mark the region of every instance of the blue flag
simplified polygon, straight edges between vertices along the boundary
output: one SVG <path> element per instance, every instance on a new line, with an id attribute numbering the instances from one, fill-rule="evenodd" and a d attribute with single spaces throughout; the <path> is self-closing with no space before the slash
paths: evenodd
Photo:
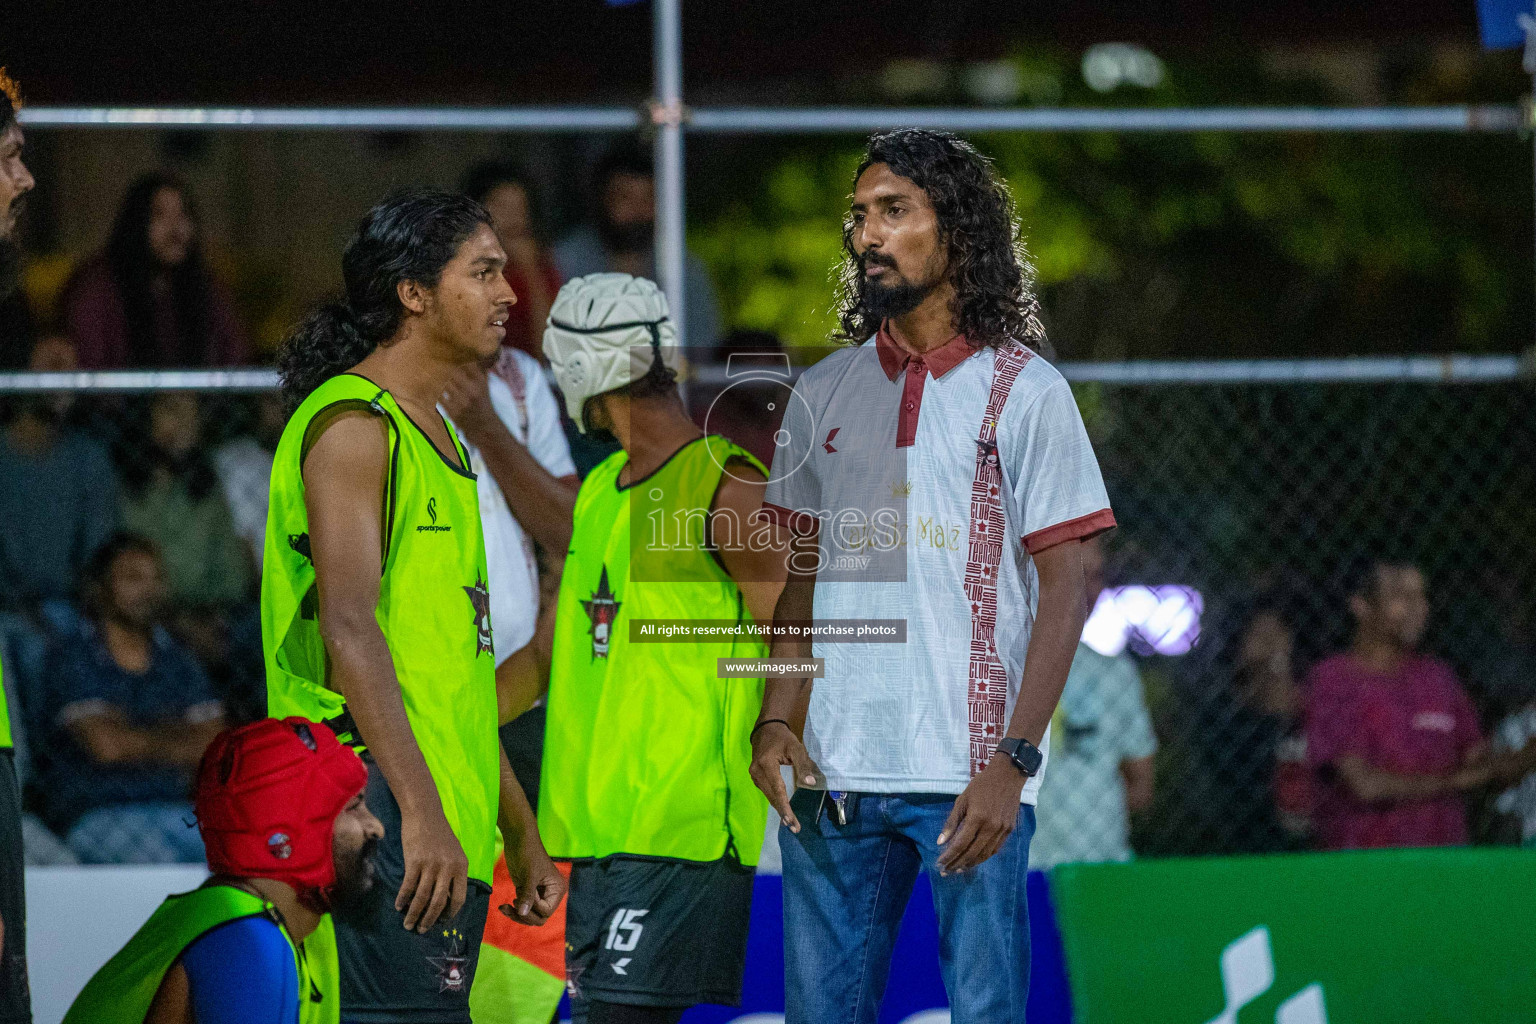
<path id="1" fill-rule="evenodd" d="M 1518 21 L 1521 14 L 1536 17 L 1536 3 L 1531 0 L 1477 0 L 1478 19 L 1482 46 L 1486 49 L 1506 49 L 1522 47 L 1526 41 L 1525 31 Z"/>

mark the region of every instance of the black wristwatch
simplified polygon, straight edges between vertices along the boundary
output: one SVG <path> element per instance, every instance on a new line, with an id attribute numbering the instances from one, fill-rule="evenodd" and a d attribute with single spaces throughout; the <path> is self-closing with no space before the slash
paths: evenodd
<path id="1" fill-rule="evenodd" d="M 1005 738 L 997 745 L 997 750 L 1007 756 L 1013 765 L 1026 777 L 1032 777 L 1039 771 L 1044 759 L 1043 751 L 1024 738 Z"/>

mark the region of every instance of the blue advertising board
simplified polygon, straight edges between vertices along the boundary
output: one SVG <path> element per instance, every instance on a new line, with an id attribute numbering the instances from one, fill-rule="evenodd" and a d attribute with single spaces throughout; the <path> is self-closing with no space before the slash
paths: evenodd
<path id="1" fill-rule="evenodd" d="M 939 969 L 937 925 L 928 881 L 920 876 L 903 922 L 893 956 L 890 979 L 879 1019 L 880 1024 L 939 1024 L 948 1020 L 948 1004 Z M 693 1008 L 683 1018 L 684 1024 L 772 1024 L 784 1015 L 782 892 L 780 876 L 761 873 L 756 880 L 741 1008 L 706 1005 Z M 1042 872 L 1031 872 L 1027 881 L 1031 935 L 1031 982 L 1027 1014 L 1030 1024 L 1071 1024 L 1071 1010 L 1061 942 L 1050 897 L 1047 877 Z M 568 1008 L 562 1005 L 562 1016 L 568 1016 Z"/>
<path id="2" fill-rule="evenodd" d="M 1520 22 L 1520 15 L 1531 16 L 1535 15 L 1533 0 L 1476 0 L 1481 43 L 1485 49 L 1507 49 L 1525 45 L 1525 31 Z"/>

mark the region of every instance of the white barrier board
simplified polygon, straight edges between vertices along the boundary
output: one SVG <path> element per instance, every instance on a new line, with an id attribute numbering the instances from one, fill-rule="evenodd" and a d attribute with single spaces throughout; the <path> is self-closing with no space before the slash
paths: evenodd
<path id="1" fill-rule="evenodd" d="M 98 866 L 30 867 L 26 869 L 27 935 L 29 968 L 35 1024 L 58 1024 L 86 981 L 125 944 L 167 895 L 196 888 L 208 875 L 203 865 L 171 865 L 167 866 Z"/>

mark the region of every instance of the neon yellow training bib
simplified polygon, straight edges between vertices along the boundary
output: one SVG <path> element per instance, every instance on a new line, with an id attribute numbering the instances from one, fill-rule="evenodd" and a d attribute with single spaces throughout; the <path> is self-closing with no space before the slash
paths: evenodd
<path id="1" fill-rule="evenodd" d="M 302 459 L 335 415 L 360 409 L 382 417 L 388 425 L 390 459 L 385 488 L 381 585 L 376 617 L 391 651 L 409 722 L 438 790 L 445 813 L 469 860 L 469 877 L 491 884 L 499 797 L 499 740 L 486 563 L 474 474 L 451 465 L 388 393 L 360 375 L 341 374 L 320 385 L 293 414 L 277 447 L 272 476 L 261 594 L 261 609 L 270 716 L 300 715 L 322 721 L 339 718 L 346 711 L 344 697 L 331 686 L 331 667 L 319 630 L 319 601 L 311 559 L 302 474 Z M 342 740 L 361 748 L 361 738 L 351 733 L 350 719 L 341 719 Z M 455 445 L 462 465 L 468 467 L 468 456 L 455 435 Z"/>
<path id="2" fill-rule="evenodd" d="M 766 824 L 767 803 L 751 780 L 749 734 L 761 706 L 763 679 L 718 678 L 719 657 L 762 658 L 767 650 L 755 637 L 684 643 L 631 643 L 630 624 L 633 619 L 716 619 L 752 622 L 739 588 L 706 545 L 705 523 L 727 460 L 736 456 L 762 468 L 748 452 L 722 437 L 710 436 L 688 444 L 650 476 L 622 489 L 617 482 L 628 455 L 616 452 L 589 473 L 577 497 L 573 537 L 562 577 L 555 630 L 539 811 L 540 832 L 552 857 L 593 858 L 619 853 L 702 861 L 716 860 L 733 848 L 743 864 L 756 865 Z M 655 544 L 646 540 L 653 523 L 666 532 Z"/>
<path id="3" fill-rule="evenodd" d="M 215 928 L 238 919 L 273 914 L 273 905 L 260 897 L 228 885 L 212 885 L 168 897 L 126 945 L 91 978 L 64 1016 L 64 1024 L 142 1024 L 165 976 L 189 945 Z M 299 1024 L 335 1024 L 340 1020 L 339 971 L 333 928 L 327 915 L 313 934 L 296 947 L 286 929 L 278 924 L 293 953 L 298 971 Z"/>
<path id="4" fill-rule="evenodd" d="M 3 685 L 3 666 L 0 666 L 0 749 L 9 749 L 13 745 L 8 708 L 8 704 Z"/>

